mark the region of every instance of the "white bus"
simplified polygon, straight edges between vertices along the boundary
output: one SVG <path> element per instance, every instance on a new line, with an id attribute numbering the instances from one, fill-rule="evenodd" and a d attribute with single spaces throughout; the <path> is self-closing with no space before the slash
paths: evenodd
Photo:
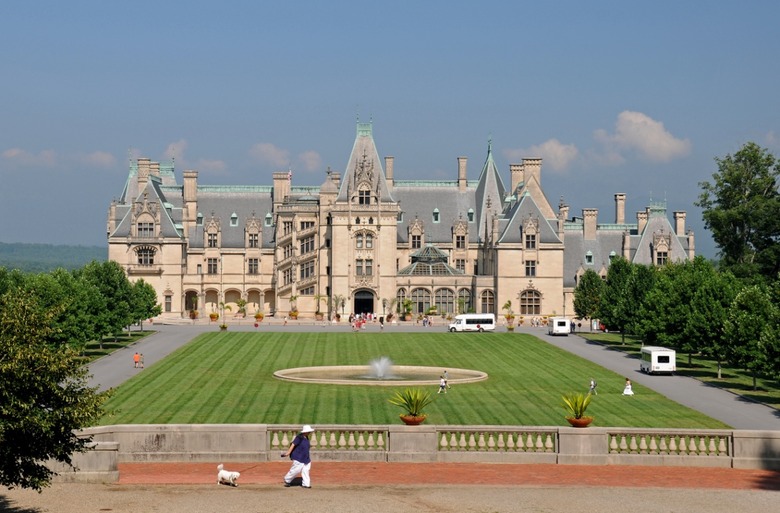
<path id="1" fill-rule="evenodd" d="M 551 317 L 548 322 L 548 335 L 561 335 L 568 336 L 571 330 L 571 322 L 567 318 L 561 317 Z"/>
<path id="2" fill-rule="evenodd" d="M 672 349 L 656 346 L 645 346 L 641 348 L 640 370 L 649 374 L 656 373 L 672 373 L 676 371 L 676 351 Z"/>
<path id="3" fill-rule="evenodd" d="M 482 332 L 495 330 L 495 315 L 491 313 L 487 313 L 485 314 L 463 314 L 457 315 L 449 326 L 448 330 L 451 332 L 474 331 Z"/>

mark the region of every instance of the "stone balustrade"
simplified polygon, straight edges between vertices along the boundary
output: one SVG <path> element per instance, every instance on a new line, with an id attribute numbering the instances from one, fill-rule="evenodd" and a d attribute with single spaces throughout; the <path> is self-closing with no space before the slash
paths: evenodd
<path id="1" fill-rule="evenodd" d="M 647 429 L 643 428 L 484 426 L 425 425 L 417 426 L 389 425 L 317 425 L 311 439 L 313 459 L 324 461 L 511 463 L 719 467 L 780 469 L 780 431 Z M 89 482 L 109 482 L 118 480 L 118 462 L 189 462 L 272 461 L 287 449 L 301 426 L 295 425 L 236 424 L 197 425 L 165 425 L 121 425 L 96 427 L 83 430 L 82 435 L 92 437 L 92 450 L 73 459 L 79 469 L 75 471 L 53 466 L 62 475 L 61 480 Z"/>

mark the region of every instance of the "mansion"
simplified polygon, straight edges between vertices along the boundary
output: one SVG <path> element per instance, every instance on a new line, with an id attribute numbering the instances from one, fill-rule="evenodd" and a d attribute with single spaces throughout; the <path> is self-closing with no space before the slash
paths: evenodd
<path id="1" fill-rule="evenodd" d="M 359 313 L 389 314 L 410 303 L 414 313 L 494 312 L 498 315 L 508 300 L 516 316 L 574 315 L 573 292 L 579 277 L 589 268 L 605 277 L 611 259 L 619 255 L 634 263 L 657 264 L 694 258 L 694 234 L 685 227 L 686 212 L 675 211 L 670 221 L 665 204 L 651 204 L 629 222 L 625 216 L 625 193 L 615 193 L 615 215 L 612 223 L 600 223 L 597 209 L 583 208 L 580 216 L 572 216 L 563 201 L 554 210 L 541 187 L 541 159 L 531 158 L 510 165 L 507 183 L 496 168 L 490 144 L 477 181 L 468 179 L 466 158 L 458 157 L 456 180 L 395 180 L 393 157 L 379 158 L 370 123 L 359 123 L 351 155 L 343 173 L 329 171 L 321 186 L 293 186 L 291 172 L 274 172 L 272 185 L 226 186 L 199 184 L 197 170 L 184 170 L 179 184 L 172 165 L 141 158 L 131 164 L 122 194 L 109 207 L 107 227 L 109 258 L 122 266 L 132 281 L 142 278 L 156 289 L 164 316 L 184 316 L 196 309 L 202 316 L 225 309 L 235 315 L 243 305 L 249 317 L 257 311 L 281 317 L 296 309 L 302 318 L 313 318 L 318 311 L 329 317 Z"/>

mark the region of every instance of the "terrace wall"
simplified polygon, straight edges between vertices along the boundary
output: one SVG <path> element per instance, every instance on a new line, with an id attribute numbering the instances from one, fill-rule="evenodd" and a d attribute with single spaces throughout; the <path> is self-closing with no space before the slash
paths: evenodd
<path id="1" fill-rule="evenodd" d="M 686 430 L 592 427 L 582 429 L 566 427 L 402 425 L 320 425 L 311 440 L 313 460 L 325 461 L 512 463 L 528 463 L 713 467 L 767 469 L 780 469 L 780 431 L 716 430 Z M 74 457 L 77 470 L 52 467 L 61 473 L 56 480 L 76 482 L 113 482 L 119 479 L 118 464 L 124 462 L 205 462 L 274 461 L 288 447 L 300 426 L 255 424 L 167 425 L 119 425 L 90 428 L 83 431 L 82 435 L 93 437 L 92 450 Z"/>

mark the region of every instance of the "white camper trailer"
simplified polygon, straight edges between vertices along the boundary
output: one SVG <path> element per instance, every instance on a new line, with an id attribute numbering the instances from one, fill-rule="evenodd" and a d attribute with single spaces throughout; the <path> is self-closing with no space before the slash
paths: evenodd
<path id="1" fill-rule="evenodd" d="M 571 322 L 569 319 L 562 317 L 553 317 L 548 320 L 548 335 L 561 335 L 568 336 L 571 330 Z"/>
<path id="2" fill-rule="evenodd" d="M 474 331 L 482 332 L 495 330 L 495 315 L 491 313 L 485 314 L 465 314 L 457 315 L 447 329 L 451 332 Z"/>
<path id="3" fill-rule="evenodd" d="M 644 346 L 641 350 L 640 370 L 649 374 L 658 373 L 672 373 L 676 371 L 676 351 L 672 349 L 656 346 Z"/>

